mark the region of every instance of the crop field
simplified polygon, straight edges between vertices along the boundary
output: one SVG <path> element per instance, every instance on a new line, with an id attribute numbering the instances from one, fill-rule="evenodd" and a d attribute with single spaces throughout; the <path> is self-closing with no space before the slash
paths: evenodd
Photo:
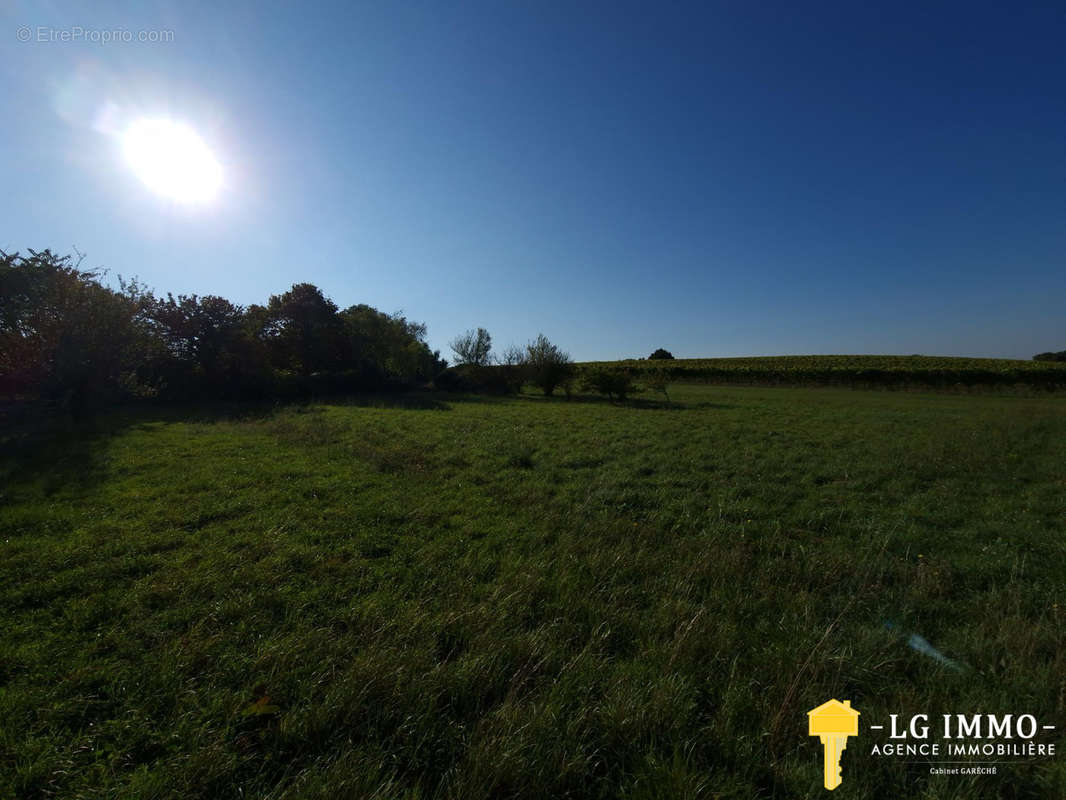
<path id="1" fill-rule="evenodd" d="M 671 402 L 417 394 L 259 409 L 139 407 L 114 411 L 91 426 L 5 442 L 0 464 L 0 798 L 41 798 L 801 798 L 822 796 L 822 747 L 807 732 L 806 712 L 829 698 L 849 699 L 869 721 L 900 712 L 1032 713 L 1057 729 L 1041 740 L 1059 743 L 1066 724 L 1066 397 L 683 385 L 671 388 Z M 842 798 L 1049 798 L 1066 796 L 1066 762 L 1060 757 L 1006 765 L 984 777 L 936 776 L 915 759 L 873 756 L 863 732 L 844 754 Z M 706 378 L 722 361 L 671 362 Z M 846 362 L 800 359 L 798 369 L 851 369 Z M 907 643 L 913 633 L 954 663 L 948 664 Z"/>
<path id="2" fill-rule="evenodd" d="M 993 387 L 1047 390 L 1066 388 L 1066 362 L 1056 362 L 995 359 L 920 356 L 814 355 L 808 356 L 655 360 L 627 360 L 611 362 L 586 362 L 585 367 L 618 367 L 639 377 L 651 370 L 665 370 L 673 379 L 727 384 L 818 385 L 847 385 L 865 387 L 908 387 L 954 389 L 973 387 Z"/>

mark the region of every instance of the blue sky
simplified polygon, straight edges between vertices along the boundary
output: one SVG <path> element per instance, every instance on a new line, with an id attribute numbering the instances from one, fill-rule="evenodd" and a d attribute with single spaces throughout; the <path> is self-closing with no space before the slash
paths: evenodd
<path id="1" fill-rule="evenodd" d="M 664 346 L 680 357 L 817 353 L 908 353 L 1021 357 L 1066 346 L 1066 68 L 1066 5 L 895 3 L 349 3 L 329 5 L 169 2 L 57 4 L 2 0 L 0 91 L 7 113 L 0 129 L 0 249 L 81 249 L 90 264 L 142 280 L 159 292 L 219 294 L 243 304 L 259 302 L 301 280 L 316 283 L 342 307 L 363 302 L 424 321 L 436 349 L 467 328 L 485 326 L 500 346 L 545 333 L 579 360 L 641 356 Z M 138 117 L 180 119 L 198 131 L 224 167 L 224 189 L 210 206 L 185 207 L 152 194 L 128 168 L 120 148 L 122 127 Z M 39 41 L 79 27 L 84 31 L 170 31 L 170 42 Z"/>

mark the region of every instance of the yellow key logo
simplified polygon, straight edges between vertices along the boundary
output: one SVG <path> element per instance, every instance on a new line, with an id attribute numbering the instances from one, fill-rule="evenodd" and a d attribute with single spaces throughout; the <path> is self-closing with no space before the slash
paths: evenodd
<path id="1" fill-rule="evenodd" d="M 824 785 L 827 790 L 833 790 L 842 783 L 840 760 L 843 751 L 846 747 L 848 737 L 858 735 L 858 718 L 861 713 L 852 708 L 850 700 L 841 702 L 834 698 L 808 712 L 809 736 L 819 736 L 823 746 L 824 768 Z"/>

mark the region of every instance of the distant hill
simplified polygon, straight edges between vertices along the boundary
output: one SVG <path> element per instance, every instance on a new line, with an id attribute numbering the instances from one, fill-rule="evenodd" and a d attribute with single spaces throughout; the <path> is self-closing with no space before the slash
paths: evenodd
<path id="1" fill-rule="evenodd" d="M 1049 389 L 1066 389 L 1066 363 L 1017 360 L 909 355 L 803 355 L 793 356 L 656 360 L 632 359 L 609 362 L 585 362 L 584 367 L 614 367 L 638 376 L 649 371 L 664 370 L 675 380 L 717 383 L 787 385 L 861 385 L 895 387 L 919 386 L 945 388 L 980 386 L 1019 386 Z"/>

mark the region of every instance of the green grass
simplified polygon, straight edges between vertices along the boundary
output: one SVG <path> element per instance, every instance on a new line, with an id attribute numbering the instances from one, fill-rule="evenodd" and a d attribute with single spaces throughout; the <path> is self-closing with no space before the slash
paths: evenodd
<path id="1" fill-rule="evenodd" d="M 1063 498 L 1066 487 L 1066 399 L 683 386 L 672 389 L 673 407 L 525 397 L 498 400 L 427 395 L 389 401 L 295 407 L 245 416 L 142 408 L 105 417 L 90 431 L 64 433 L 6 450 L 0 504 L 0 797 L 37 798 L 505 798 L 785 798 L 821 796 L 821 746 L 807 735 L 805 711 L 831 697 L 850 699 L 869 721 L 896 712 L 1032 713 L 1063 730 L 1066 695 Z M 863 735 L 845 752 L 842 798 L 1066 797 L 1063 758 L 1002 769 L 996 777 L 941 777 L 870 754 Z M 908 648 L 884 621 L 919 634 L 970 669 L 958 674 Z"/>

